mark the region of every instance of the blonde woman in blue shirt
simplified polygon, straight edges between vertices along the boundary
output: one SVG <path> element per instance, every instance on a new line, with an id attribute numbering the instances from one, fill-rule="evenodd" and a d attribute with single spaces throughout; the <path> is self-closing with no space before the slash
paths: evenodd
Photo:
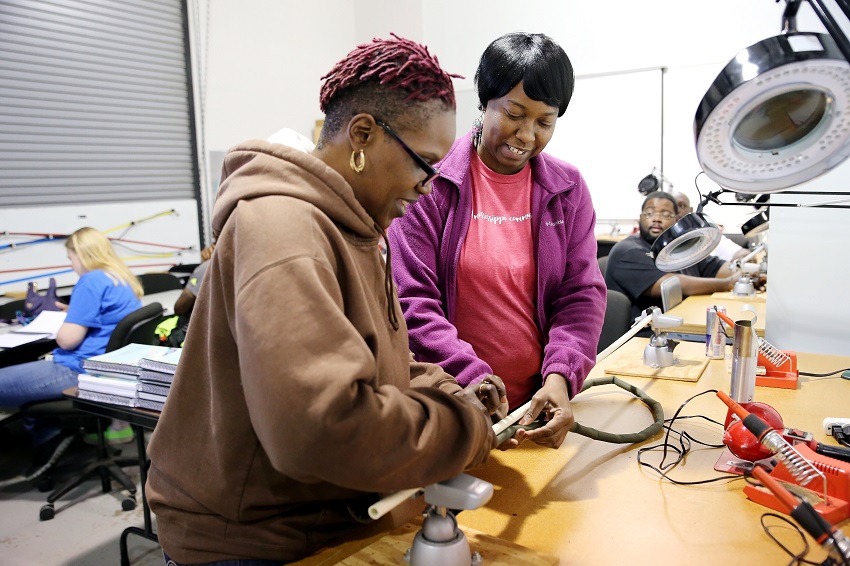
<path id="1" fill-rule="evenodd" d="M 141 306 L 142 287 L 139 281 L 117 255 L 108 239 L 94 228 L 85 227 L 76 231 L 67 238 L 65 245 L 72 268 L 80 277 L 72 292 L 70 304 L 57 303 L 58 307 L 68 313 L 56 336 L 57 347 L 53 352 L 53 360 L 39 360 L 0 369 L 0 407 L 18 407 L 28 402 L 61 398 L 63 390 L 77 385 L 77 376 L 85 371 L 80 367 L 83 359 L 104 353 L 111 334 L 120 320 Z M 58 430 L 33 429 L 35 443 L 40 444 L 55 436 Z"/>

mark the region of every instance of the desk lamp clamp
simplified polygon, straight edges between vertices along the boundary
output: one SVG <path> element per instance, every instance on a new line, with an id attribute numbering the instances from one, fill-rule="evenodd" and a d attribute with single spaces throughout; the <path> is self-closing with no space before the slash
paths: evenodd
<path id="1" fill-rule="evenodd" d="M 477 509 L 489 501 L 493 493 L 493 484 L 465 474 L 461 474 L 446 481 L 430 485 L 424 488 L 424 500 L 428 503 L 422 527 L 416 534 L 411 548 L 405 553 L 404 560 L 412 566 L 424 566 L 440 564 L 446 566 L 479 566 L 482 561 L 481 555 L 477 552 L 471 554 L 468 541 L 462 530 L 458 528 L 457 521 L 451 509 Z"/>
<path id="2" fill-rule="evenodd" d="M 740 271 L 742 275 L 735 284 L 732 293 L 735 296 L 754 297 L 756 292 L 753 280 L 752 275 L 759 272 L 760 268 L 760 264 L 748 264 L 747 262 L 764 249 L 765 244 L 760 244 L 747 255 L 742 258 L 734 260 L 731 265 L 732 269 Z"/>
<path id="3" fill-rule="evenodd" d="M 673 328 L 681 326 L 684 322 L 682 317 L 668 315 L 662 314 L 659 308 L 653 307 L 650 314 L 651 318 L 650 323 L 653 333 L 649 343 L 644 349 L 643 358 L 644 364 L 654 368 L 659 368 L 672 366 L 675 362 L 673 354 L 673 350 L 678 343 L 674 340 L 668 339 L 667 334 L 663 329 Z"/>

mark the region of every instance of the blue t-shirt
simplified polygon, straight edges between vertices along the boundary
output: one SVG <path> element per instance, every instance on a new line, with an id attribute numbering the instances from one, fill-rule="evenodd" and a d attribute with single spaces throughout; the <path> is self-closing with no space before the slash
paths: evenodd
<path id="1" fill-rule="evenodd" d="M 76 349 L 70 351 L 60 348 L 53 350 L 54 361 L 78 372 L 84 372 L 80 366 L 80 360 L 104 353 L 111 334 L 121 319 L 143 305 L 130 286 L 121 282 L 117 283 L 102 270 L 95 270 L 82 275 L 72 291 L 71 300 L 64 322 L 77 324 L 88 328 L 85 338 Z"/>

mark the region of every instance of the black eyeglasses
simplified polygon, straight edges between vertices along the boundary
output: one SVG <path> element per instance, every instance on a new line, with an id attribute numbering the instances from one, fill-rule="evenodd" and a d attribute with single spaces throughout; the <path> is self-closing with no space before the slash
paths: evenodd
<path id="1" fill-rule="evenodd" d="M 652 209 L 648 209 L 640 214 L 646 219 L 650 219 L 654 216 L 661 216 L 663 219 L 668 220 L 675 218 L 676 215 L 672 212 L 664 210 L 659 211 Z"/>
<path id="2" fill-rule="evenodd" d="M 376 119 L 376 123 L 385 130 L 385 132 L 395 139 L 399 143 L 402 148 L 426 174 L 426 178 L 420 184 L 425 185 L 431 181 L 439 175 L 439 171 L 428 163 L 417 153 L 412 149 L 386 124 Z"/>

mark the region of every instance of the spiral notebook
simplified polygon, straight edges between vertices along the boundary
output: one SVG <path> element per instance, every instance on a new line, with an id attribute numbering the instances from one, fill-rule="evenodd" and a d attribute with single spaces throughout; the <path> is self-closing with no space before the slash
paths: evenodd
<path id="1" fill-rule="evenodd" d="M 159 350 L 139 360 L 139 367 L 144 370 L 150 370 L 163 373 L 174 374 L 176 370 L 182 352 L 182 348 L 167 348 L 164 350 Z"/>
<path id="2" fill-rule="evenodd" d="M 83 359 L 81 364 L 84 369 L 95 373 L 99 371 L 115 374 L 125 374 L 138 376 L 141 368 L 140 363 L 143 358 L 157 358 L 175 349 L 161 346 L 132 343 L 113 351 L 89 358 Z"/>

